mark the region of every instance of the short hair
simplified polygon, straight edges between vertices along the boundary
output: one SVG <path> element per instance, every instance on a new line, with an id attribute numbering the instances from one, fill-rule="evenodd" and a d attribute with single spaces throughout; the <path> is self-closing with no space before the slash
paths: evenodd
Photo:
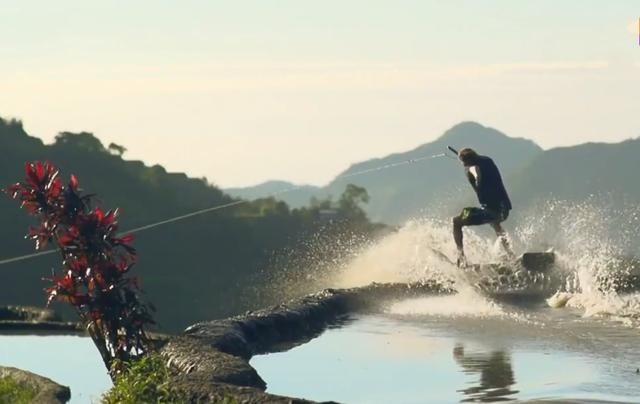
<path id="1" fill-rule="evenodd" d="M 463 148 L 463 149 L 459 151 L 458 156 L 459 160 L 466 164 L 474 162 L 477 159 L 478 155 L 473 149 L 469 148 Z"/>

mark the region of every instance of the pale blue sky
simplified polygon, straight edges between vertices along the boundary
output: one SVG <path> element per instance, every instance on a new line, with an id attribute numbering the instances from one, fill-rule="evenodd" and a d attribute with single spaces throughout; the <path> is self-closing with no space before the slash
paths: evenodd
<path id="1" fill-rule="evenodd" d="M 328 1 L 45 1 L 0 1 L 0 116 L 22 118 L 29 131 L 49 141 L 61 130 L 91 130 L 106 143 L 113 141 L 129 147 L 128 157 L 165 165 L 168 169 L 205 177 L 222 186 L 246 185 L 273 178 L 322 184 L 353 162 L 408 149 L 432 139 L 461 120 L 475 120 L 515 136 L 531 137 L 545 148 L 591 141 L 616 141 L 640 135 L 640 49 L 637 38 L 640 1 Z"/>

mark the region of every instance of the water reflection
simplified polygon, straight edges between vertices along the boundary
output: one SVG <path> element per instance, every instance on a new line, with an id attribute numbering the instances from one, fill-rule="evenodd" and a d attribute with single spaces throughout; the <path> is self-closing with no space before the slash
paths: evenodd
<path id="1" fill-rule="evenodd" d="M 504 351 L 480 352 L 466 352 L 463 345 L 457 344 L 453 350 L 453 356 L 456 362 L 463 368 L 463 372 L 467 374 L 480 374 L 479 384 L 457 391 L 464 394 L 467 397 L 461 402 L 485 402 L 508 401 L 515 399 L 514 395 L 519 391 L 510 389 L 515 383 L 514 373 L 512 368 L 510 355 Z"/>

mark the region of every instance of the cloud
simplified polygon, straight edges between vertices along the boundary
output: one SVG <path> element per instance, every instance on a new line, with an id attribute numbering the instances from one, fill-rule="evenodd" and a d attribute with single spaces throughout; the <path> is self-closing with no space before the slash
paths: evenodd
<path id="1" fill-rule="evenodd" d="M 569 71 L 596 70 L 605 69 L 610 65 L 605 61 L 554 61 L 552 62 L 525 62 L 502 64 L 493 64 L 469 66 L 465 66 L 451 69 L 451 74 L 463 76 L 479 76 L 496 75 L 508 73 L 529 72 L 550 72 Z"/>
<path id="2" fill-rule="evenodd" d="M 6 91 L 12 90 L 17 93 L 39 91 L 72 95 L 76 92 L 79 96 L 90 90 L 107 95 L 118 96 L 138 94 L 157 95 L 180 94 L 218 94 L 234 92 L 312 91 L 375 90 L 413 90 L 419 88 L 432 88 L 440 83 L 466 79 L 487 79 L 505 76 L 574 73 L 607 69 L 608 61 L 533 61 L 512 63 L 448 65 L 422 62 L 409 63 L 344 62 L 294 63 L 277 63 L 265 62 L 222 64 L 214 63 L 146 66 L 142 65 L 95 66 L 69 66 L 59 71 L 35 72 L 12 78 L 10 73 L 0 80 Z"/>

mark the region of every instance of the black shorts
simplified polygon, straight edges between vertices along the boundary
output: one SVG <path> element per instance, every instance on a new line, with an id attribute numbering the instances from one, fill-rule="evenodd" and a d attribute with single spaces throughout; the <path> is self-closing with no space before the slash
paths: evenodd
<path id="1" fill-rule="evenodd" d="M 491 223 L 500 223 L 504 221 L 508 218 L 509 212 L 508 210 L 495 210 L 485 207 L 468 207 L 463 209 L 459 217 L 460 217 L 463 225 L 468 226 L 479 225 Z"/>

